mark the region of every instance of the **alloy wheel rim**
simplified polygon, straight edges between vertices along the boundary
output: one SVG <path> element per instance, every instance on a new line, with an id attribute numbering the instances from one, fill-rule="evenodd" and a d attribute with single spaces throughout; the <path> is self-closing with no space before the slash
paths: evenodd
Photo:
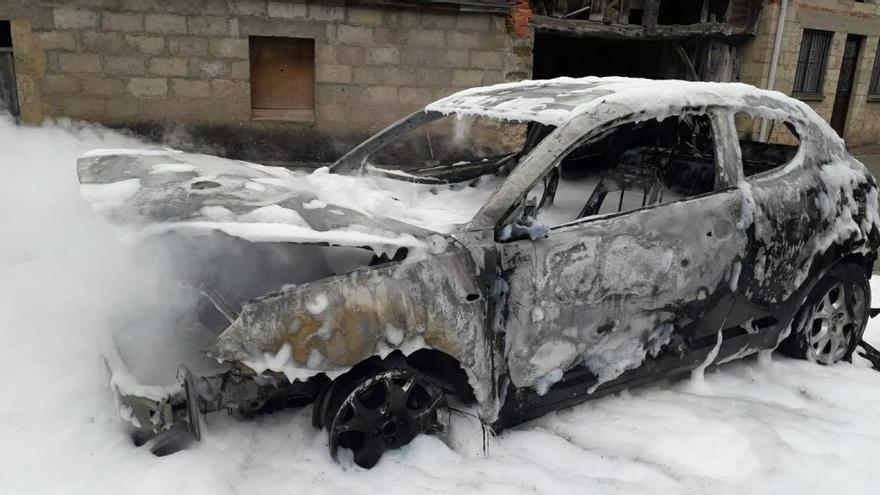
<path id="1" fill-rule="evenodd" d="M 352 450 L 355 463 L 364 468 L 374 467 L 385 451 L 397 448 L 407 444 L 419 433 L 436 433 L 444 430 L 439 413 L 446 405 L 445 397 L 441 389 L 424 376 L 411 370 L 398 369 L 383 372 L 363 382 L 346 397 L 332 421 L 330 432 L 331 453 L 335 454 L 340 447 Z"/>
<path id="2" fill-rule="evenodd" d="M 841 282 L 836 282 L 828 289 L 813 307 L 806 334 L 809 351 L 808 357 L 812 360 L 824 364 L 831 364 L 844 358 L 849 350 L 852 336 L 860 324 L 857 309 L 863 307 L 864 301 L 864 294 L 857 290 L 850 290 Z"/>

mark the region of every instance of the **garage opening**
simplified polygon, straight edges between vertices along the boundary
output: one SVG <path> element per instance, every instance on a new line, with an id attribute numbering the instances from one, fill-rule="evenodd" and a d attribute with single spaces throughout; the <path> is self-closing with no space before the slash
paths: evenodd
<path id="1" fill-rule="evenodd" d="M 315 48 L 313 39 L 252 36 L 249 40 L 252 118 L 274 119 L 304 121 L 314 121 L 315 81 Z"/>
<path id="2" fill-rule="evenodd" d="M 12 48 L 11 25 L 10 21 L 6 20 L 0 20 L 0 113 L 7 112 L 18 118 L 19 112 L 18 101 L 13 56 Z"/>
<path id="3" fill-rule="evenodd" d="M 592 38 L 576 38 L 536 32 L 534 50 L 534 77 L 539 80 L 562 76 L 578 77 L 593 76 L 615 76 L 638 77 L 661 79 L 668 78 L 687 78 L 681 61 L 666 41 L 650 41 L 608 40 Z"/>

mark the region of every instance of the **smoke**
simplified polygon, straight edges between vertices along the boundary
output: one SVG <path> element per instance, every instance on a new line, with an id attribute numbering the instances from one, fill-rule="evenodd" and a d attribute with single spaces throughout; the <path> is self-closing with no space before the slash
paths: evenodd
<path id="1" fill-rule="evenodd" d="M 168 287 L 166 265 L 159 256 L 147 257 L 122 244 L 80 197 L 75 160 L 91 148 L 142 148 L 150 145 L 137 139 L 104 128 L 66 121 L 35 127 L 18 126 L 7 116 L 0 116 L 0 229 L 0 362 L 18 364 L 0 375 L 0 390 L 15 401 L 4 401 L 3 408 L 24 413 L 35 408 L 58 409 L 61 404 L 80 403 L 83 397 L 102 395 L 100 405 L 92 404 L 95 410 L 104 410 L 113 403 L 106 400 L 97 335 L 122 322 L 136 322 L 123 325 L 128 337 L 142 341 L 145 359 L 151 361 L 180 359 L 172 353 L 161 353 L 172 320 L 193 303 L 191 298 Z"/>

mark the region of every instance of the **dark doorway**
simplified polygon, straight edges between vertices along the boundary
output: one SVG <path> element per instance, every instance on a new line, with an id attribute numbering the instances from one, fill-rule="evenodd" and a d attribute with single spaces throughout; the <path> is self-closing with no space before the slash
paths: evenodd
<path id="1" fill-rule="evenodd" d="M 578 77 L 591 76 L 621 76 L 655 78 L 664 78 L 669 65 L 666 59 L 668 52 L 661 41 L 613 41 L 590 38 L 576 38 L 537 33 L 535 38 L 533 75 L 537 79 L 544 79 L 562 76 Z"/>
<path id="2" fill-rule="evenodd" d="M 18 100 L 13 60 L 11 30 L 10 21 L 0 20 L 0 112 L 8 112 L 17 117 L 19 113 Z"/>
<path id="3" fill-rule="evenodd" d="M 831 120 L 830 123 L 833 129 L 843 138 L 848 113 L 857 65 L 858 58 L 864 37 L 856 35 L 847 35 L 834 102 Z"/>

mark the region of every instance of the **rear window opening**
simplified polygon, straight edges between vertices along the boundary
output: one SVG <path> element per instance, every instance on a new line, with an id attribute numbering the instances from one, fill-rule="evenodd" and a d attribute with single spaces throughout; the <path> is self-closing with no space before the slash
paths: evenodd
<path id="1" fill-rule="evenodd" d="M 748 177 L 777 169 L 789 163 L 797 153 L 800 145 L 800 138 L 794 125 L 788 122 L 777 119 L 754 117 L 744 113 L 738 113 L 735 117 L 735 123 L 742 156 L 743 176 Z"/>

